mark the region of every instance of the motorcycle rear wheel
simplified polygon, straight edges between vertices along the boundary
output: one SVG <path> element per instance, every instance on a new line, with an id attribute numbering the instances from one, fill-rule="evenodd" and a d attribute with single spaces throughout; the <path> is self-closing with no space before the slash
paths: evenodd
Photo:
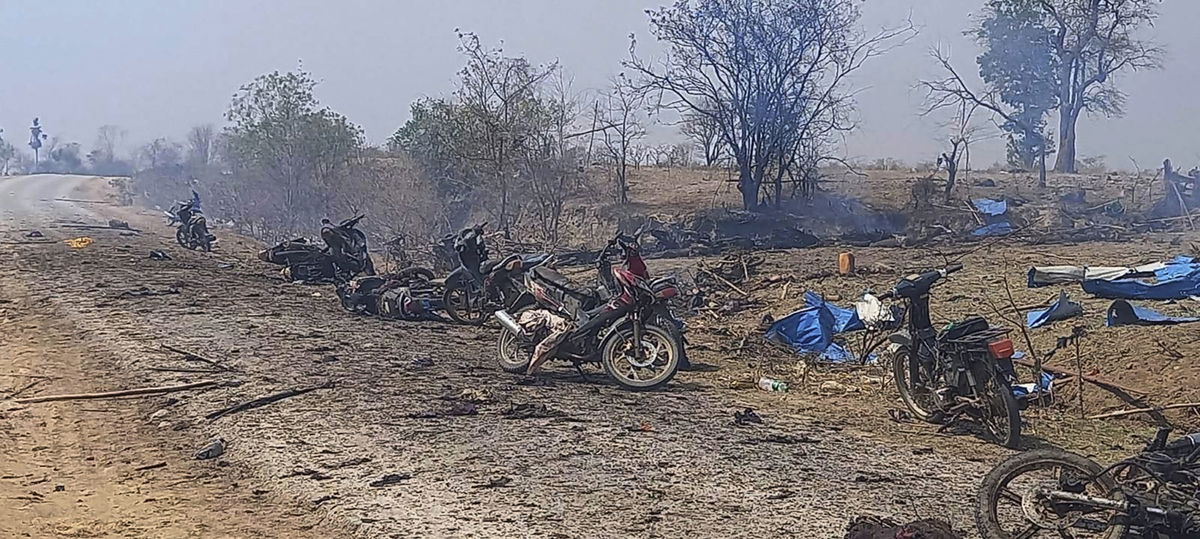
<path id="1" fill-rule="evenodd" d="M 1011 449 L 1019 449 L 1021 439 L 1020 435 L 1022 427 L 1019 406 L 1008 384 L 1000 380 L 1000 374 L 989 360 L 986 364 L 991 371 L 987 381 L 983 383 L 979 389 L 980 396 L 984 401 L 984 407 L 979 410 L 980 419 L 989 436 L 998 443 Z M 987 376 L 982 373 L 976 376 Z"/>
<path id="2" fill-rule="evenodd" d="M 176 237 L 177 243 L 184 248 L 191 249 L 190 241 L 186 234 L 183 226 L 177 227 Z"/>
<path id="3" fill-rule="evenodd" d="M 1040 449 L 1017 454 L 1003 461 L 986 475 L 977 491 L 975 517 L 978 530 L 983 539 L 1011 539 L 1015 537 L 1074 537 L 1080 539 L 1119 539 L 1125 536 L 1126 526 L 1115 519 L 1117 515 L 1109 513 L 1107 517 L 1098 522 L 1093 516 L 1087 519 L 1094 529 L 1092 534 L 1082 535 L 1077 528 L 1083 521 L 1084 514 L 1060 515 L 1066 507 L 1049 505 L 1048 501 L 1039 501 L 1032 490 L 1037 487 L 1060 488 L 1065 477 L 1071 483 L 1094 477 L 1082 485 L 1088 494 L 1122 501 L 1123 496 L 1111 474 L 1101 474 L 1105 470 L 1098 463 L 1079 455 L 1056 449 Z M 1038 479 L 1032 475 L 1043 471 L 1051 473 L 1051 477 Z M 1067 528 L 1070 535 L 1061 535 L 1055 525 Z M 1020 484 L 1014 484 L 1020 478 Z M 1009 518 L 1017 522 L 1008 522 Z"/>
<path id="4" fill-rule="evenodd" d="M 655 325 L 644 325 L 640 343 L 634 343 L 632 328 L 622 328 L 606 338 L 602 344 L 601 362 L 607 375 L 624 388 L 629 390 L 640 391 L 656 390 L 666 385 L 674 376 L 678 370 L 681 353 L 679 343 L 668 330 Z M 644 359 L 638 360 L 633 352 L 633 346 L 641 346 L 646 355 Z M 644 378 L 639 375 L 648 369 L 652 369 L 649 377 Z"/>

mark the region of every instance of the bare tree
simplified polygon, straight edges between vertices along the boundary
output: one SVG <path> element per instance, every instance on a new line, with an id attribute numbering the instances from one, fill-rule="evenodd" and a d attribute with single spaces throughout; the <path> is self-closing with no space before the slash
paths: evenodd
<path id="1" fill-rule="evenodd" d="M 796 158 L 800 150 L 821 152 L 816 141 L 853 128 L 848 116 L 853 104 L 845 79 L 893 44 L 916 34 L 911 24 L 865 36 L 858 27 L 859 12 L 853 0 L 815 0 L 803 2 L 777 2 L 766 0 L 677 0 L 673 5 L 649 12 L 652 34 L 668 48 L 664 60 L 656 63 L 639 57 L 631 35 L 631 58 L 624 64 L 639 75 L 641 88 L 658 96 L 658 106 L 711 119 L 719 128 L 722 143 L 731 153 L 738 172 L 738 186 L 745 209 L 758 207 L 760 190 L 765 184 L 774 184 L 776 202 L 781 195 L 783 178 L 793 166 L 813 160 Z"/>
<path id="2" fill-rule="evenodd" d="M 216 132 L 213 124 L 203 124 L 191 128 L 187 135 L 187 160 L 191 166 L 202 168 L 206 167 L 212 163 L 216 137 Z"/>
<path id="3" fill-rule="evenodd" d="M 690 111 L 684 114 L 680 129 L 681 133 L 701 152 L 705 167 L 711 167 L 718 163 L 725 153 L 719 125 L 713 117 L 698 113 L 694 111 Z M 703 108 L 711 110 L 715 108 L 709 105 L 703 105 Z"/>
<path id="4" fill-rule="evenodd" d="M 125 139 L 126 132 L 117 126 L 113 125 L 102 125 L 97 132 L 97 137 L 93 151 L 96 155 L 98 160 L 105 162 L 115 162 L 117 150 L 121 143 Z"/>
<path id="5" fill-rule="evenodd" d="M 610 89 L 601 99 L 595 110 L 600 117 L 594 123 L 604 125 L 601 138 L 604 154 L 610 164 L 615 184 L 614 196 L 617 203 L 624 204 L 629 203 L 629 193 L 628 177 L 631 148 L 646 135 L 637 112 L 643 107 L 643 96 L 632 88 L 622 75 L 611 81 Z"/>

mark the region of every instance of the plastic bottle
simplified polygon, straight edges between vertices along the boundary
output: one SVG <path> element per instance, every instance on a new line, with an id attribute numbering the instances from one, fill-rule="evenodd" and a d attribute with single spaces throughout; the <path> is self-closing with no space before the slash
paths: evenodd
<path id="1" fill-rule="evenodd" d="M 766 377 L 762 377 L 758 382 L 758 387 L 764 391 L 773 392 L 784 392 L 788 391 L 788 387 L 786 383 L 780 380 L 777 380 Z"/>

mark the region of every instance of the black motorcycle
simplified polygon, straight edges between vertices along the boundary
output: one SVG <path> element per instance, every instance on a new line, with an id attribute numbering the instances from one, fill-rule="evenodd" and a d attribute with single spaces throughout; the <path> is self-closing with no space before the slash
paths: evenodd
<path id="1" fill-rule="evenodd" d="M 1015 378 L 1012 363 L 1014 347 L 1006 329 L 991 327 L 983 317 L 974 317 L 952 325 L 940 332 L 935 330 L 930 319 L 930 291 L 933 285 L 950 274 L 963 269 L 960 263 L 941 269 L 906 277 L 880 299 L 899 298 L 905 302 L 906 326 L 889 337 L 893 354 L 893 373 L 901 398 L 912 415 L 923 421 L 936 423 L 966 415 L 982 423 L 989 436 L 1006 447 L 1016 448 L 1020 443 L 1021 417 L 1011 386 Z"/>
<path id="2" fill-rule="evenodd" d="M 442 302 L 447 315 L 453 320 L 461 324 L 481 325 L 493 311 L 510 307 L 523 291 L 520 280 L 521 274 L 546 262 L 551 257 L 547 254 L 531 255 L 511 255 L 498 261 L 491 260 L 484 238 L 485 223 L 460 231 L 453 244 L 459 260 L 459 266 L 446 279 Z"/>
<path id="3" fill-rule="evenodd" d="M 352 313 L 379 316 L 386 318 L 408 318 L 409 303 L 420 302 L 420 313 L 440 309 L 440 295 L 435 299 L 433 293 L 436 289 L 432 271 L 418 267 L 410 267 L 391 274 L 363 277 L 338 284 L 336 291 L 344 309 Z"/>
<path id="4" fill-rule="evenodd" d="M 176 226 L 176 239 L 178 244 L 185 248 L 194 250 L 211 251 L 212 245 L 217 238 L 208 231 L 206 219 L 194 201 L 190 202 L 178 202 L 165 212 L 168 219 L 168 226 Z"/>
<path id="5" fill-rule="evenodd" d="M 1200 539 L 1200 433 L 1195 433 L 1168 443 L 1170 429 L 1162 428 L 1151 443 L 1139 454 L 1107 467 L 1081 455 L 1056 449 L 1042 449 L 1017 454 L 1000 463 L 984 478 L 978 493 L 975 517 L 979 533 L 985 539 L 1010 539 L 1039 537 L 1125 539 Z"/>
<path id="6" fill-rule="evenodd" d="M 574 328 L 555 349 L 555 358 L 571 362 L 578 371 L 583 363 L 600 363 L 609 377 L 628 390 L 651 390 L 661 388 L 671 380 L 678 370 L 682 353 L 682 343 L 676 327 L 663 319 L 662 310 L 670 299 L 679 293 L 672 279 L 651 280 L 633 268 L 612 268 L 612 279 L 617 292 L 604 301 L 602 291 L 574 288 L 565 276 L 542 264 L 524 273 L 525 290 L 508 310 L 497 310 L 494 314 L 502 327 L 497 349 L 499 364 L 506 372 L 523 373 L 528 367 L 536 346 L 546 335 L 528 335 L 515 316 L 527 309 L 545 309 L 572 321 Z"/>
<path id="7" fill-rule="evenodd" d="M 366 235 L 356 226 L 365 215 L 357 215 L 334 226 L 329 220 L 323 220 L 321 232 L 321 238 L 325 242 L 328 252 L 334 259 L 335 264 L 340 268 L 356 275 L 361 273 L 369 276 L 376 274 L 373 262 L 369 254 Z"/>
<path id="8" fill-rule="evenodd" d="M 321 232 L 322 238 L 327 242 L 325 247 L 320 247 L 303 238 L 288 240 L 259 252 L 258 258 L 265 262 L 283 266 L 283 274 L 286 279 L 311 284 L 344 284 L 360 274 L 374 275 L 374 267 L 367 250 L 365 235 L 354 227 L 363 216 L 357 216 L 333 227 L 326 219 Z"/>

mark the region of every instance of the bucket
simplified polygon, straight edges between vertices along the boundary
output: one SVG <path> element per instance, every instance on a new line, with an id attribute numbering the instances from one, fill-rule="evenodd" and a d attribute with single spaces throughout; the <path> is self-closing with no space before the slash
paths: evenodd
<path id="1" fill-rule="evenodd" d="M 840 275 L 848 275 L 855 272 L 855 260 L 853 252 L 843 252 L 838 255 L 838 271 Z"/>

